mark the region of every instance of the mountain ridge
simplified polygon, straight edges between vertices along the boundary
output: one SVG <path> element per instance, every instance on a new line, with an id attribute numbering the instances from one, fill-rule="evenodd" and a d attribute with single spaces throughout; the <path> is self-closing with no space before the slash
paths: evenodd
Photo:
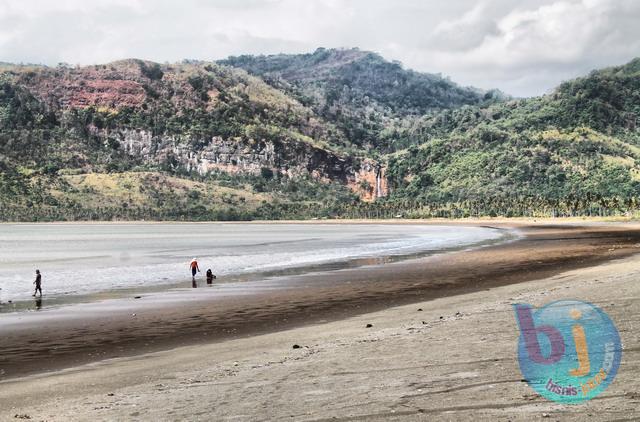
<path id="1" fill-rule="evenodd" d="M 480 105 L 503 100 L 508 97 L 496 90 L 486 91 L 470 87 L 462 87 L 441 76 L 404 69 L 399 62 L 388 62 L 376 53 L 354 49 L 320 49 L 308 54 L 284 54 L 265 56 L 243 56 L 233 57 L 217 62 L 227 65 L 244 69 L 250 73 L 261 77 L 270 85 L 285 92 L 309 106 L 320 116 L 335 123 L 355 144 L 366 149 L 380 149 L 391 152 L 394 148 L 384 136 L 384 130 L 398 119 L 412 118 L 443 109 L 457 108 L 464 105 Z"/>
<path id="2" fill-rule="evenodd" d="M 131 58 L 84 67 L 0 64 L 0 208 L 4 220 L 107 219 L 235 219 L 383 215 L 387 216 L 564 215 L 633 212 L 638 207 L 640 144 L 637 121 L 640 114 L 640 59 L 565 82 L 548 95 L 517 100 L 498 92 L 461 87 L 441 76 L 414 72 L 371 52 L 349 49 L 320 49 L 305 55 L 239 56 L 216 62 L 191 61 L 169 65 Z"/>

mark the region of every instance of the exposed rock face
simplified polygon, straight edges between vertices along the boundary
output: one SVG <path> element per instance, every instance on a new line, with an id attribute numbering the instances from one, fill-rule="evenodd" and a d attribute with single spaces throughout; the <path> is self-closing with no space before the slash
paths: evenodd
<path id="1" fill-rule="evenodd" d="M 361 198 L 366 201 L 372 202 L 379 198 L 387 196 L 388 192 L 388 186 L 385 173 L 385 168 L 378 163 L 370 161 L 366 161 L 361 164 L 359 169 L 355 174 L 353 178 L 349 181 L 348 186 L 354 191 L 360 194 Z"/>
<path id="2" fill-rule="evenodd" d="M 371 201 L 387 195 L 387 184 L 383 168 L 380 164 L 369 161 L 360 162 L 348 157 L 342 157 L 325 150 L 301 143 L 285 142 L 277 142 L 249 139 L 224 139 L 220 137 L 214 137 L 204 142 L 193 142 L 178 136 L 155 136 L 149 131 L 125 130 L 108 132 L 103 130 L 93 129 L 95 135 L 117 140 L 126 153 L 141 160 L 144 164 L 167 165 L 205 175 L 213 171 L 220 171 L 234 173 L 260 174 L 262 168 L 268 168 L 273 171 L 293 177 L 310 176 L 316 179 L 330 181 L 338 181 L 347 185 L 365 200 Z"/>
<path id="3" fill-rule="evenodd" d="M 34 95 L 51 106 L 65 109 L 74 108 L 82 108 L 93 106 L 101 108 L 118 109 L 125 107 L 139 107 L 144 103 L 147 97 L 146 92 L 140 81 L 133 78 L 139 76 L 132 72 L 117 72 L 99 67 L 86 67 L 77 69 L 68 69 L 69 74 L 53 69 L 47 69 L 41 72 L 23 75 L 20 79 L 20 83 L 28 87 Z"/>
<path id="4" fill-rule="evenodd" d="M 122 130 L 115 133 L 111 132 L 107 136 L 116 138 L 126 153 L 140 159 L 147 164 L 166 164 L 204 175 L 212 171 L 217 170 L 233 173 L 245 173 L 258 174 L 263 167 L 276 169 L 276 158 L 273 144 L 269 143 L 250 140 L 246 143 L 233 140 L 225 140 L 220 137 L 212 137 L 201 149 L 197 150 L 187 141 L 177 136 L 155 136 L 149 131 Z"/>
<path id="5" fill-rule="evenodd" d="M 133 81 L 121 80 L 87 80 L 83 86 L 75 85 L 70 85 L 62 89 L 67 95 L 60 100 L 63 107 L 80 108 L 89 106 L 106 107 L 115 109 L 125 106 L 135 107 L 141 105 L 144 101 L 146 97 L 145 89 L 138 83 Z"/>

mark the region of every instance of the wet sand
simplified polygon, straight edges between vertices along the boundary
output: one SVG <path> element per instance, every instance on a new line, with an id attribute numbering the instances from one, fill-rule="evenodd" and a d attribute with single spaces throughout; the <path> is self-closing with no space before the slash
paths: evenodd
<path id="1" fill-rule="evenodd" d="M 71 344 L 61 355 L 40 353 L 24 344 L 24 351 L 34 351 L 45 367 L 70 355 L 80 363 L 90 361 L 80 355 L 94 347 L 112 348 L 124 347 L 136 356 L 103 361 L 45 374 L 0 381 L 0 420 L 15 420 L 16 416 L 48 421 L 121 420 L 282 420 L 329 421 L 410 420 L 564 420 L 640 420 L 640 340 L 638 323 L 640 312 L 640 252 L 638 225 L 601 227 L 523 227 L 526 238 L 507 244 L 428 259 L 307 276 L 308 286 L 296 293 L 283 291 L 226 305 L 224 312 L 205 303 L 161 312 L 153 306 L 142 310 L 143 318 L 126 320 L 117 313 L 109 320 L 86 318 L 81 325 L 73 314 L 63 323 L 34 331 L 45 344 Z M 537 306 L 559 299 L 582 299 L 602 307 L 616 323 L 623 343 L 623 360 L 617 377 L 610 387 L 594 400 L 578 406 L 559 405 L 542 399 L 521 379 L 516 354 L 518 332 L 511 305 L 522 301 Z M 145 349 L 137 336 L 148 335 L 150 330 L 173 340 L 146 346 L 151 349 L 192 344 L 170 350 L 141 354 Z M 82 339 L 96 344 L 83 348 Z M 315 289 L 315 282 L 327 282 Z M 303 327 L 284 329 L 300 323 Z"/>
<path id="2" fill-rule="evenodd" d="M 46 314 L 46 319 L 33 316 L 0 316 L 0 375 L 4 379 L 72 367 L 106 359 L 131 356 L 188 345 L 207 343 L 262 334 L 308 324 L 339 320 L 356 315 L 410 303 L 487 289 L 492 287 L 548 277 L 568 270 L 594 265 L 615 258 L 625 257 L 640 251 L 640 229 L 629 225 L 589 226 L 585 227 L 545 225 L 520 225 L 524 238 L 505 244 L 406 261 L 289 277 L 285 283 L 253 293 L 217 298 L 212 295 L 179 297 L 163 296 L 160 300 L 149 297 L 118 301 L 105 305 L 73 306 Z"/>

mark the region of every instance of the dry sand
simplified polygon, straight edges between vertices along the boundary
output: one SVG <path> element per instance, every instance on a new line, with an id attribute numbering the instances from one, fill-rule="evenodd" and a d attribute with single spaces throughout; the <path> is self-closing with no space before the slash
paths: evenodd
<path id="1" fill-rule="evenodd" d="M 543 279 L 450 296 L 285 331 L 98 362 L 56 372 L 0 382 L 0 420 L 16 420 L 16 416 L 49 421 L 126 420 L 426 420 L 640 420 L 640 371 L 638 355 L 640 348 L 640 258 L 636 255 L 586 268 L 572 270 Z M 521 378 L 516 353 L 518 333 L 511 305 L 521 301 L 537 306 L 563 298 L 585 300 L 602 307 L 616 323 L 624 345 L 623 360 L 617 377 L 610 387 L 596 399 L 581 405 L 558 405 L 540 398 Z"/>

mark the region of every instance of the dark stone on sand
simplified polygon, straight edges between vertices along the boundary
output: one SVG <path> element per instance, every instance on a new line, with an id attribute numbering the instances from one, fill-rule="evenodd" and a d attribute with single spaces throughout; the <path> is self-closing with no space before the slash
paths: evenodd
<path id="1" fill-rule="evenodd" d="M 298 349 L 302 346 L 300 346 L 296 344 L 294 344 L 293 347 L 293 349 Z"/>
<path id="2" fill-rule="evenodd" d="M 370 328 L 374 326 L 371 324 L 366 324 L 366 328 Z"/>
<path id="3" fill-rule="evenodd" d="M 106 395 L 112 397 L 116 394 L 113 393 L 109 393 Z"/>
<path id="4" fill-rule="evenodd" d="M 134 299 L 140 299 L 143 297 L 139 296 L 135 296 Z"/>
<path id="5" fill-rule="evenodd" d="M 440 316 L 439 319 L 442 320 L 445 318 L 442 316 Z"/>
<path id="6" fill-rule="evenodd" d="M 416 311 L 421 312 L 424 310 L 422 308 L 417 308 L 419 309 Z"/>

